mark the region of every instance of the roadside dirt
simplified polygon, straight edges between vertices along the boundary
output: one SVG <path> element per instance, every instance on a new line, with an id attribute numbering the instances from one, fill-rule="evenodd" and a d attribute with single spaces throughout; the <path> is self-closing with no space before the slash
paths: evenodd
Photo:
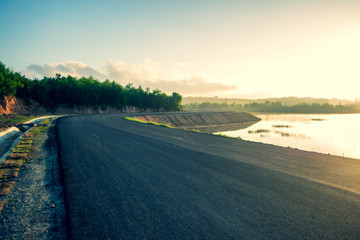
<path id="1" fill-rule="evenodd" d="M 35 140 L 28 158 L 29 160 L 23 163 L 22 166 L 16 166 L 16 161 L 14 167 L 19 167 L 18 176 L 8 182 L 13 186 L 7 195 L 0 196 L 0 202 L 3 206 L 0 216 L 0 239 L 66 239 L 65 211 L 62 185 L 60 179 L 60 174 L 58 160 L 58 150 L 56 134 L 53 124 Z M 7 163 L 12 164 L 12 162 Z"/>
<path id="2" fill-rule="evenodd" d="M 40 114 L 45 112 L 43 108 L 36 102 L 35 101 L 31 101 L 27 103 L 20 98 L 19 98 L 12 96 L 1 96 L 0 94 L 0 114 L 9 114 L 13 113 L 22 114 Z"/>

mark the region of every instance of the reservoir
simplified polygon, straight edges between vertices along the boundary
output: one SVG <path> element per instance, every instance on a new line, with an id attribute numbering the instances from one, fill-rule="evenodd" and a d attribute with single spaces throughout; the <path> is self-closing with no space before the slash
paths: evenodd
<path id="1" fill-rule="evenodd" d="M 244 140 L 266 143 L 281 146 L 322 153 L 360 159 L 360 114 L 260 114 L 255 115 L 263 120 L 245 128 L 231 131 L 217 132 L 232 137 L 239 137 Z"/>

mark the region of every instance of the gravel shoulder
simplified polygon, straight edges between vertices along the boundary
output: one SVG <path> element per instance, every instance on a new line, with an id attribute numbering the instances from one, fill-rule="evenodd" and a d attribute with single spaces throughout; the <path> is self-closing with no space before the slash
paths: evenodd
<path id="1" fill-rule="evenodd" d="M 8 195 L 0 198 L 1 200 L 6 202 L 0 216 L 0 239 L 66 239 L 66 231 L 65 220 L 66 216 L 64 204 L 63 191 L 60 174 L 58 159 L 58 150 L 55 126 L 53 124 L 46 132 L 40 135 L 35 144 L 31 153 L 30 161 L 23 164 L 15 183 Z"/>

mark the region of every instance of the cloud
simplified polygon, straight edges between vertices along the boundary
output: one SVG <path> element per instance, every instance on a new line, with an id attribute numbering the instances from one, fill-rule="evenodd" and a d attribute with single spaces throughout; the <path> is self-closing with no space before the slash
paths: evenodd
<path id="1" fill-rule="evenodd" d="M 122 62 L 109 61 L 105 66 L 103 71 L 94 68 L 80 62 L 73 62 L 69 61 L 65 63 L 55 63 L 42 65 L 32 64 L 27 67 L 28 74 L 26 75 L 40 77 L 46 76 L 50 77 L 58 73 L 64 76 L 70 75 L 76 77 L 87 77 L 91 75 L 101 81 L 108 79 L 113 80 L 124 86 L 129 83 L 131 83 L 135 86 L 141 85 L 144 88 L 159 89 L 167 93 L 178 92 L 185 95 L 205 95 L 232 90 L 234 90 L 236 86 L 227 85 L 220 83 L 210 82 L 200 76 L 193 76 L 186 78 L 186 74 L 177 74 L 176 78 L 169 77 L 166 79 L 160 74 L 163 73 L 164 66 L 160 63 L 149 59 L 145 59 L 144 63 L 131 65 L 128 65 Z M 178 77 L 182 75 L 182 79 Z"/>
<path id="2" fill-rule="evenodd" d="M 166 92 L 175 91 L 185 95 L 205 95 L 214 93 L 219 92 L 233 90 L 237 87 L 234 86 L 221 84 L 222 83 L 214 83 L 206 81 L 205 79 L 199 76 L 195 76 L 190 79 L 176 80 L 177 81 L 159 80 L 161 81 L 151 83 L 152 88 L 158 88 Z"/>
<path id="3" fill-rule="evenodd" d="M 124 63 L 120 62 L 117 62 L 109 61 L 106 66 L 106 68 L 109 78 L 119 82 L 123 84 L 132 83 L 136 84 L 137 85 L 155 81 L 159 78 L 158 74 L 154 67 L 148 64 L 138 64 L 128 67 L 126 67 Z"/>
<path id="4" fill-rule="evenodd" d="M 87 65 L 80 62 L 73 62 L 69 61 L 65 63 L 58 63 L 46 64 L 42 66 L 41 65 L 33 64 L 28 66 L 27 69 L 31 74 L 33 76 L 40 77 L 40 78 L 45 76 L 50 77 L 54 76 L 56 73 L 60 73 L 60 74 L 65 76 L 70 75 L 77 77 L 83 77 L 83 76 L 87 77 L 91 75 L 96 78 L 100 80 L 104 80 L 108 77 L 107 76 L 101 72 Z"/>

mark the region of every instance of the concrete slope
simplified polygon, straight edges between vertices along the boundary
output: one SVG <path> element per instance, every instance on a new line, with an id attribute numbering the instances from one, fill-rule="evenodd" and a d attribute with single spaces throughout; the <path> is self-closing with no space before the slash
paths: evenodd
<path id="1" fill-rule="evenodd" d="M 61 151 L 61 162 L 64 179 L 71 238 L 76 239 L 359 239 L 360 205 L 356 187 L 359 179 L 349 169 L 360 169 L 359 161 L 293 150 L 210 135 L 184 131 L 122 120 L 122 115 L 92 115 L 61 118 L 57 124 Z M 356 177 L 351 181 L 345 177 L 345 170 Z M 335 170 L 338 165 L 344 173 Z"/>
<path id="2" fill-rule="evenodd" d="M 137 116 L 134 118 L 144 121 L 149 121 L 168 124 L 175 127 L 205 127 L 223 125 L 230 125 L 242 123 L 255 122 L 261 119 L 249 113 L 245 112 L 198 112 L 196 113 L 180 113 L 174 114 L 157 114 Z"/>

